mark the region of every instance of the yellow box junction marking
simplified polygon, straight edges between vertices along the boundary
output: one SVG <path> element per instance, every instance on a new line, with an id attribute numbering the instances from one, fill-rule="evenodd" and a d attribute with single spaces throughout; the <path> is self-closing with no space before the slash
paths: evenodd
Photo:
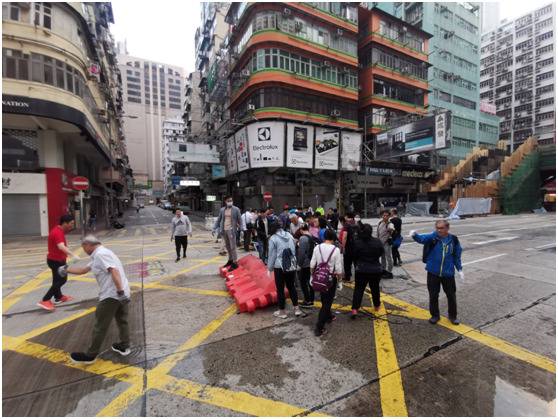
<path id="1" fill-rule="evenodd" d="M 381 407 L 383 416 L 408 416 L 405 400 L 403 385 L 395 348 L 390 329 L 389 324 L 386 320 L 377 320 L 373 322 L 374 328 L 374 334 L 379 382 Z M 387 315 L 383 302 L 377 315 L 385 316 Z"/>

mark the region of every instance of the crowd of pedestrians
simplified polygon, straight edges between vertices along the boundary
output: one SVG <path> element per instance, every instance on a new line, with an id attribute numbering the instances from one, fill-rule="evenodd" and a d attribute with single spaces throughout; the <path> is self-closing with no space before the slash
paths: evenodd
<path id="1" fill-rule="evenodd" d="M 396 208 L 381 210 L 381 220 L 374 226 L 362 223 L 360 215 L 350 212 L 340 215 L 337 209 L 319 207 L 314 210 L 310 207 L 292 207 L 286 204 L 277 216 L 273 207 L 256 210 L 249 208 L 242 212 L 232 204 L 232 198 L 227 197 L 227 206 L 222 208 L 214 230 L 228 226 L 220 233 L 230 244 L 243 237 L 244 251 L 256 250 L 274 278 L 278 292 L 278 310 L 272 314 L 280 318 L 287 318 L 285 287 L 288 291 L 295 317 L 306 314 L 300 309 L 312 308 L 319 292 L 321 306 L 315 330 L 317 337 L 326 332 L 325 325 L 336 319 L 331 309 L 337 290 L 342 289 L 344 283 L 352 283 L 354 278 L 351 318 L 357 318 L 365 290 L 369 286 L 375 311 L 380 310 L 380 280 L 393 278 L 393 267 L 403 265 L 399 249 L 403 240 L 402 221 Z M 430 296 L 431 324 L 439 321 L 438 296 L 441 287 L 446 294 L 448 299 L 450 321 L 458 325 L 455 292 L 454 270 L 461 274 L 461 248 L 456 237 L 449 234 L 449 224 L 445 221 L 436 223 L 436 231 L 428 235 L 418 235 L 414 232 L 409 236 L 426 247 L 424 260 L 428 274 L 428 289 Z M 226 266 L 234 270 L 237 266 L 236 249 L 227 245 L 228 261 Z M 302 292 L 303 301 L 299 304 L 297 281 Z"/>

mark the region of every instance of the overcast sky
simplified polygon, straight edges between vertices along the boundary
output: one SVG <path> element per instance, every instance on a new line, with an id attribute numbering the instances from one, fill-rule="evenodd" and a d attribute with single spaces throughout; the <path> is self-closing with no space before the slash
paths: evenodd
<path id="1" fill-rule="evenodd" d="M 127 40 L 127 47 L 130 54 L 143 58 L 183 67 L 187 73 L 194 70 L 195 60 L 194 36 L 201 19 L 199 2 L 188 0 L 164 0 L 152 1 L 116 0 L 112 2 L 115 21 L 112 30 L 117 41 Z M 551 2 L 547 0 L 508 0 L 500 4 L 500 18 L 512 19 Z"/>

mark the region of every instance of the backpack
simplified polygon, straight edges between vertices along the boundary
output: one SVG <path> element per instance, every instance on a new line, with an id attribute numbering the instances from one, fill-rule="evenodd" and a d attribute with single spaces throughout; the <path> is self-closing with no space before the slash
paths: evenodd
<path id="1" fill-rule="evenodd" d="M 423 263 L 427 263 L 428 257 L 431 252 L 434 248 L 439 240 L 438 238 L 435 238 L 430 241 L 424 244 L 423 247 L 423 252 L 422 259 Z M 453 245 L 452 251 L 452 255 L 455 256 L 456 248 L 459 244 L 459 240 L 458 240 L 457 236 L 452 235 Z"/>
<path id="2" fill-rule="evenodd" d="M 281 265 L 283 272 L 290 272 L 295 271 L 297 267 L 296 264 L 296 259 L 291 249 L 289 248 L 285 248 L 287 249 L 284 249 L 281 255 Z"/>
<path id="3" fill-rule="evenodd" d="M 329 266 L 329 262 L 333 254 L 337 248 L 334 248 L 325 262 L 319 245 L 318 248 L 322 261 L 322 262 L 318 264 L 315 270 L 313 271 L 311 284 L 313 289 L 318 292 L 327 292 L 331 287 L 333 283 L 332 279 L 333 271 L 332 273 Z"/>

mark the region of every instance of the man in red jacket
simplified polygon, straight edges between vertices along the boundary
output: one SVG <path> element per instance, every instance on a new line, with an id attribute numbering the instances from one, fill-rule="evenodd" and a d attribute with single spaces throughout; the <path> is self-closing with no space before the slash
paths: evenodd
<path id="1" fill-rule="evenodd" d="M 74 217 L 70 215 L 63 215 L 60 219 L 59 225 L 55 226 L 50 232 L 48 238 L 48 245 L 47 264 L 52 272 L 52 285 L 43 298 L 37 305 L 42 308 L 48 311 L 55 311 L 55 304 L 60 304 L 66 302 L 71 301 L 72 297 L 61 294 L 61 287 L 67 282 L 67 276 L 62 277 L 57 270 L 66 264 L 67 255 L 79 260 L 80 258 L 69 249 L 64 235 L 74 229 L 75 225 Z M 50 300 L 54 297 L 54 303 Z"/>

